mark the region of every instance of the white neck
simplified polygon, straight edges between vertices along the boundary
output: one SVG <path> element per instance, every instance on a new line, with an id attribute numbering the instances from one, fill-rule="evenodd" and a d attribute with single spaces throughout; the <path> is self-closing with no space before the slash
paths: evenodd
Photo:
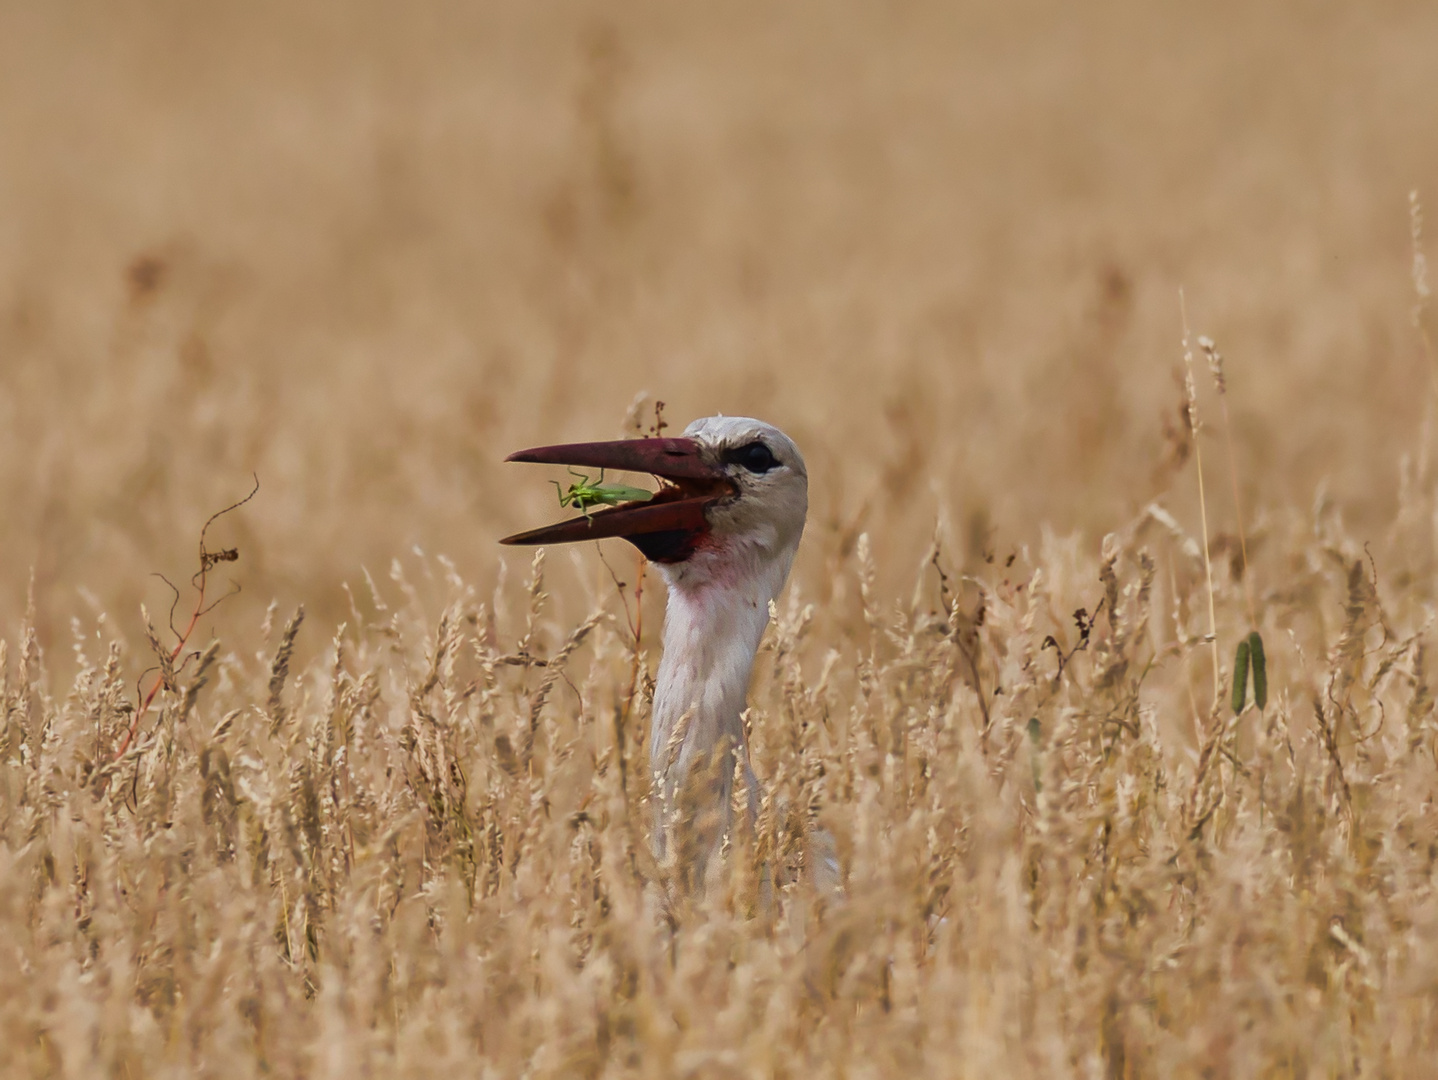
<path id="1" fill-rule="evenodd" d="M 709 797 L 721 800 L 720 820 L 726 828 L 736 753 L 745 772 L 751 811 L 757 808 L 758 791 L 749 763 L 741 714 L 744 708 L 755 656 L 768 622 L 770 604 L 784 584 L 795 552 L 754 547 L 723 554 L 701 551 L 682 564 L 657 564 L 669 590 L 663 639 L 663 653 L 656 682 L 650 745 L 650 762 L 658 782 L 659 814 L 656 845 L 662 853 L 666 828 L 663 816 L 691 765 L 707 763 L 716 748 L 720 753 Z"/>

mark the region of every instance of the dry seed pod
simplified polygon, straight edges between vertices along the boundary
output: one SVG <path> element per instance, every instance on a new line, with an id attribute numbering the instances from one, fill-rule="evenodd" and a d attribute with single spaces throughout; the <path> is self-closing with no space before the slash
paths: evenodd
<path id="1" fill-rule="evenodd" d="M 1250 658 L 1250 639 L 1246 638 L 1239 642 L 1236 652 L 1233 673 L 1232 696 L 1231 701 L 1233 710 L 1237 715 L 1243 711 L 1247 692 L 1247 681 Z M 1257 679 L 1255 679 L 1255 689 L 1257 689 Z"/>
<path id="2" fill-rule="evenodd" d="M 1254 704 L 1261 710 L 1265 708 L 1267 699 L 1266 662 L 1264 647 L 1259 633 L 1255 630 L 1249 636 L 1246 642 L 1253 671 Z"/>

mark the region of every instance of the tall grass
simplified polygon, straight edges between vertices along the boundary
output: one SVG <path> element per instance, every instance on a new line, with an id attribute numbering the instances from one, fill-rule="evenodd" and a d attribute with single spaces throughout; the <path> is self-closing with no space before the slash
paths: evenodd
<path id="1" fill-rule="evenodd" d="M 213 669 L 177 677 L 108 784 L 98 782 L 131 721 L 126 649 L 77 632 L 75 682 L 57 690 L 28 626 L 3 664 L 0 915 L 13 960 L 0 969 L 6 1064 L 15 1075 L 654 1075 L 1418 1075 L 1435 1052 L 1435 726 L 1425 667 L 1429 598 L 1406 597 L 1390 608 L 1356 542 L 1324 522 L 1276 526 L 1266 544 L 1297 556 L 1284 596 L 1268 597 L 1278 694 L 1229 739 L 1185 738 L 1207 627 L 1199 567 L 1143 517 L 1107 540 L 1101 554 L 1058 539 L 971 576 L 982 616 L 948 602 L 928 561 L 903 603 L 878 590 L 866 537 L 842 571 L 862 596 L 861 619 L 845 641 L 797 594 L 782 604 L 749 720 L 766 795 L 756 828 L 731 837 L 725 878 L 701 897 L 686 894 L 650 856 L 642 716 L 625 713 L 633 641 L 611 602 L 577 626 L 549 615 L 545 561 L 537 557 L 518 609 L 508 588 L 484 598 L 444 561 L 398 564 L 308 665 L 286 671 L 301 619 L 273 623 L 267 655 L 212 652 Z M 801 872 L 766 897 L 766 867 L 800 864 L 814 823 L 833 833 L 846 883 L 841 897 L 819 893 Z M 1218 586 L 1221 627 L 1246 626 L 1239 587 Z M 1075 635 L 1068 612 L 1102 602 Z M 1323 610 L 1343 611 L 1336 636 L 1323 627 Z"/>
<path id="2" fill-rule="evenodd" d="M 19 1076 L 653 1076 L 1423 1076 L 1438 1058 L 1438 730 L 1431 679 L 1438 504 L 1430 450 L 1433 318 L 1417 203 L 1404 230 L 1402 192 L 1435 171 L 1431 4 L 1287 12 L 1282 5 L 839 5 L 831 17 L 774 7 L 375 5 L 358 0 L 341 16 L 293 3 L 232 9 L 11 6 L 0 13 L 0 580 L 0 1074 Z M 546 479 L 497 464 L 515 447 L 637 430 L 655 390 L 676 422 L 716 411 L 762 415 L 796 436 L 813 477 L 810 528 L 758 662 L 747 722 L 765 795 L 755 825 L 738 812 L 721 875 L 698 895 L 652 854 L 646 730 L 663 597 L 619 542 L 518 561 L 493 541 L 556 513 Z M 1226 396 L 1196 380 L 1191 401 L 1222 420 L 1234 472 L 1196 498 L 1198 443 L 1171 308 L 1181 278 L 1194 322 L 1235 358 Z M 261 493 L 210 528 L 213 611 L 167 610 L 207 517 L 246 492 L 256 471 Z M 1266 647 L 1267 705 L 1227 715 L 1221 658 L 1256 631 Z M 816 885 L 814 835 L 831 836 L 843 889 Z"/>

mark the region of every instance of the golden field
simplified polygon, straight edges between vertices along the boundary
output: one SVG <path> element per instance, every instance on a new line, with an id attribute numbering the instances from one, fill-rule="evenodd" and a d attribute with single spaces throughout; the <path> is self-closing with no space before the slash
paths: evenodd
<path id="1" fill-rule="evenodd" d="M 1438 531 L 1432 306 L 1423 307 L 1420 254 L 1438 249 L 1438 9 L 1430 4 L 871 4 L 11 3 L 0 9 L 0 1076 L 1427 1077 L 1438 1057 L 1438 741 L 1432 682 Z M 540 562 L 495 540 L 558 515 L 548 469 L 499 463 L 511 449 L 647 428 L 659 399 L 673 429 L 711 412 L 757 415 L 786 429 L 805 451 L 812 484 L 807 538 L 756 669 L 750 721 L 765 807 L 731 838 L 725 880 L 692 897 L 647 852 L 646 676 L 655 666 L 663 596 L 623 543 L 550 550 Z M 140 605 L 169 655 L 167 576 L 183 587 L 174 622 L 186 629 L 201 526 L 253 486 L 257 496 L 210 527 L 209 600 L 169 681 L 126 739 L 157 664 Z M 1226 707 L 1235 645 L 1255 627 L 1268 647 L 1268 707 Z M 803 866 L 816 825 L 834 836 L 845 887 L 822 896 Z M 1201 425 L 1196 442 L 1184 422 L 1183 288 Z M 1216 395 L 1198 334 L 1223 351 L 1228 393 Z M 1430 235 L 1414 244 L 1413 189 L 1430 205 Z"/>

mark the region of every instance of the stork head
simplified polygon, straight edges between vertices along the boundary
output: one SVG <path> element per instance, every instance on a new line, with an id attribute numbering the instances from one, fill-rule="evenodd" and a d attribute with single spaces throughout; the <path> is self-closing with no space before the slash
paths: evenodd
<path id="1" fill-rule="evenodd" d="M 501 540 L 507 544 L 541 544 L 619 537 L 629 540 L 651 561 L 670 566 L 670 582 L 701 584 L 752 568 L 777 564 L 781 583 L 801 537 L 807 509 L 807 471 L 795 442 L 776 427 L 750 418 L 715 416 L 693 421 L 679 438 L 638 439 L 541 447 L 512 454 L 507 460 L 649 473 L 663 482 L 651 501 L 627 503 Z"/>

